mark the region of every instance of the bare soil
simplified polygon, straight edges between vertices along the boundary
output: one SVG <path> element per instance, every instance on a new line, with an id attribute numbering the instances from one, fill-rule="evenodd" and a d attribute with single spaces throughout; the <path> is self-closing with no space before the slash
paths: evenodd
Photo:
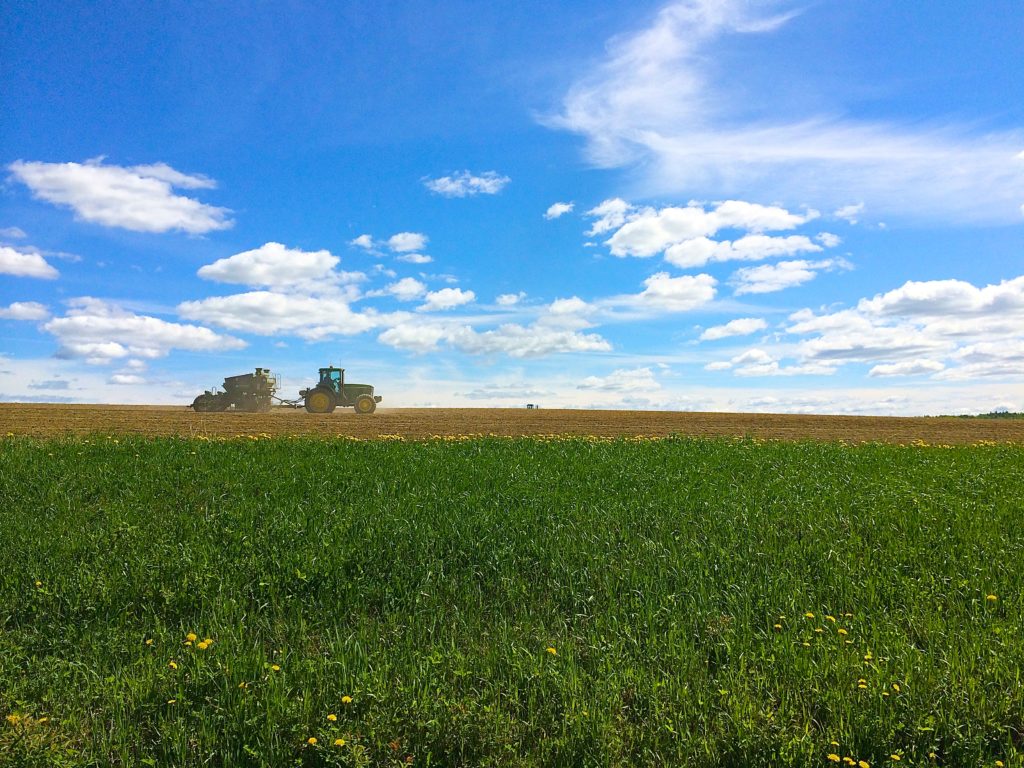
<path id="1" fill-rule="evenodd" d="M 535 435 L 654 436 L 677 434 L 696 436 L 747 436 L 773 439 L 908 443 L 919 440 L 932 444 L 970 444 L 985 441 L 1024 443 L 1024 420 L 963 419 L 951 417 L 927 418 L 637 411 L 518 409 L 379 409 L 374 415 L 360 416 L 347 409 L 328 415 L 307 414 L 304 410 L 277 408 L 266 414 L 234 413 L 202 414 L 181 406 L 139 406 L 0 403 L 0 436 L 9 434 L 48 437 L 95 434 L 229 437 L 249 435 L 293 435 L 425 438 L 436 436 L 484 435 L 516 436 Z"/>

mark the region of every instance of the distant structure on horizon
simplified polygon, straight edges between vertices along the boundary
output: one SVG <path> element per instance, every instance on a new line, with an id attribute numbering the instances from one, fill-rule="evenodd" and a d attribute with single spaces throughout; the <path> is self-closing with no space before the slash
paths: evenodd
<path id="1" fill-rule="evenodd" d="M 539 409 L 541 406 L 538 404 L 529 403 L 525 405 L 527 409 Z"/>

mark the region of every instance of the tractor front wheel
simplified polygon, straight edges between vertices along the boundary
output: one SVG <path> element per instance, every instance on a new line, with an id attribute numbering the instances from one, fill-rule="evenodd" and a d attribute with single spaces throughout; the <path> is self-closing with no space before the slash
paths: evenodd
<path id="1" fill-rule="evenodd" d="M 336 402 L 332 393 L 322 389 L 316 389 L 305 394 L 305 409 L 310 413 L 331 413 L 336 406 Z"/>
<path id="2" fill-rule="evenodd" d="M 362 415 L 371 414 L 376 410 L 376 402 L 372 396 L 364 394 L 358 397 L 354 406 L 355 412 Z"/>

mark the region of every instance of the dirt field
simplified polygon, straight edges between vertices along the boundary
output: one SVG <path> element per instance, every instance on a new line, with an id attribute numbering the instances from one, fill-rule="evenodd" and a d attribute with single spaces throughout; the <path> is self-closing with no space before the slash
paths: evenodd
<path id="1" fill-rule="evenodd" d="M 409 439 L 440 435 L 537 435 L 664 436 L 668 434 L 750 436 L 767 438 L 897 442 L 906 444 L 915 440 L 941 444 L 961 444 L 988 441 L 1024 443 L 1024 420 L 871 417 L 629 411 L 491 409 L 381 409 L 371 416 L 358 416 L 347 410 L 328 415 L 312 415 L 302 410 L 276 409 L 268 414 L 223 413 L 203 415 L 181 406 L 143 406 L 26 404 L 0 403 L 0 433 L 46 437 L 89 434 L 209 436 L 262 435 L 346 435 L 363 438 L 398 435 Z"/>

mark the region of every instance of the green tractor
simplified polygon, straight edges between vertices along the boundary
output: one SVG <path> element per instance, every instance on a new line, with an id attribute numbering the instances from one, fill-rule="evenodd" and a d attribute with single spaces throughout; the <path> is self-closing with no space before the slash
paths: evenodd
<path id="1" fill-rule="evenodd" d="M 374 386 L 366 384 L 345 383 L 345 369 L 333 367 L 319 368 L 319 381 L 316 386 L 306 389 L 300 390 L 299 394 L 304 403 L 306 411 L 312 413 L 331 413 L 338 407 L 353 407 L 357 414 L 372 414 L 383 397 L 374 395 Z"/>

